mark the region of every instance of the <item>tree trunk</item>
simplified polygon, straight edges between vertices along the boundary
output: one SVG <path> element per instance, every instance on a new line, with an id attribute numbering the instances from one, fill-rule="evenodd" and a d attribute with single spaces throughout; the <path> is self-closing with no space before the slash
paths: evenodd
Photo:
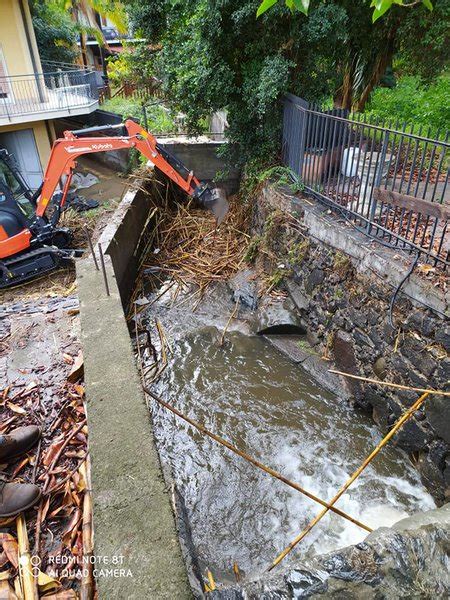
<path id="1" fill-rule="evenodd" d="M 341 108 L 351 110 L 353 97 L 353 72 L 351 63 L 347 63 L 344 67 L 343 83 L 339 89 L 335 92 L 333 100 L 335 108 Z"/>
<path id="2" fill-rule="evenodd" d="M 370 77 L 365 87 L 354 105 L 355 111 L 362 112 L 374 88 L 376 87 L 386 71 L 386 68 L 391 64 L 395 48 L 395 36 L 396 28 L 391 30 L 389 36 L 388 36 L 386 45 L 382 47 L 377 57 Z"/>

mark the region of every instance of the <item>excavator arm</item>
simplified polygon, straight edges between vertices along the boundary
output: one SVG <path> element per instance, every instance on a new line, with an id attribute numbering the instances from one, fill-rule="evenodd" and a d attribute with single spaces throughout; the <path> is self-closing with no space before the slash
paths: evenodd
<path id="1" fill-rule="evenodd" d="M 155 166 L 173 181 L 184 191 L 189 195 L 198 199 L 202 205 L 211 210 L 220 224 L 229 208 L 225 196 L 220 191 L 200 182 L 181 162 L 159 145 L 155 137 L 130 119 L 122 124 L 88 128 L 76 131 L 66 131 L 63 137 L 54 143 L 44 177 L 41 193 L 37 203 L 36 213 L 37 217 L 43 217 L 59 182 L 62 177 L 66 176 L 62 195 L 59 204 L 59 213 L 63 208 L 70 185 L 73 172 L 78 157 L 93 153 L 135 148 Z M 122 132 L 126 135 L 104 135 L 97 137 L 90 137 L 94 134 L 116 131 Z"/>
<path id="2" fill-rule="evenodd" d="M 187 194 L 197 199 L 205 207 L 211 210 L 219 224 L 228 212 L 228 204 L 224 192 L 199 181 L 179 160 L 164 149 L 153 136 L 132 120 L 127 120 L 124 124 L 89 128 L 73 131 L 66 131 L 63 137 L 54 142 L 41 187 L 33 194 L 29 190 L 29 200 L 36 207 L 32 218 L 25 217 L 19 207 L 12 191 L 0 178 L 0 289 L 18 284 L 53 270 L 65 259 L 73 257 L 78 251 L 70 249 L 70 231 L 64 228 L 58 228 L 57 224 L 65 204 L 77 158 L 93 153 L 135 148 L 155 166 L 173 181 Z M 56 205 L 50 216 L 46 214 L 51 200 L 60 181 L 64 182 L 63 189 Z"/>

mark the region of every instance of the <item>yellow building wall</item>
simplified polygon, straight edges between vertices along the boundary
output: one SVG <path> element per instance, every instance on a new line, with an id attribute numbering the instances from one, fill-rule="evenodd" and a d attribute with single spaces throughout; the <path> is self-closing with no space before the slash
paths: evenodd
<path id="1" fill-rule="evenodd" d="M 29 76 L 23 79 L 18 78 L 13 84 L 13 95 L 15 99 L 33 97 L 38 94 L 38 88 L 35 79 L 31 76 L 35 71 L 32 58 L 27 39 L 26 28 L 28 32 L 37 72 L 42 72 L 34 31 L 27 1 L 21 0 L 0 0 L 0 43 L 7 76 Z M 25 19 L 22 14 L 21 5 L 22 5 Z M 25 29 L 24 19 L 27 25 Z"/>
<path id="2" fill-rule="evenodd" d="M 9 76 L 31 74 L 34 72 L 32 59 L 28 47 L 26 34 L 19 3 L 20 0 L 0 0 L 0 42 L 6 64 L 7 71 Z M 35 42 L 34 31 L 32 28 L 28 7 L 28 2 L 23 4 L 24 7 L 32 44 L 34 46 Z M 35 55 L 35 59 L 39 61 L 36 48 Z M 40 71 L 40 62 L 37 63 Z"/>
<path id="3" fill-rule="evenodd" d="M 33 131 L 36 144 L 42 169 L 44 173 L 50 156 L 51 148 L 51 144 L 46 125 L 46 121 L 39 121 L 36 122 L 0 127 L 0 133 L 4 133 L 13 131 L 17 131 L 25 129 L 32 129 Z M 48 121 L 52 141 L 56 138 L 52 121 Z"/>

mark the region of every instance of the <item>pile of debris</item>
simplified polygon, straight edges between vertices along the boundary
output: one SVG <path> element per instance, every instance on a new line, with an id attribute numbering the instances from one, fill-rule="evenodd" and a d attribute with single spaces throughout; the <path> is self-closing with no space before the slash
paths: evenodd
<path id="1" fill-rule="evenodd" d="M 141 268 L 141 278 L 145 279 L 146 275 L 160 275 L 162 280 L 169 280 L 169 285 L 176 285 L 177 293 L 196 287 L 194 295 L 201 299 L 211 284 L 216 281 L 227 279 L 239 270 L 242 265 L 250 236 L 246 232 L 249 226 L 250 207 L 236 198 L 230 198 L 230 210 L 224 222 L 218 228 L 212 214 L 202 209 L 192 208 L 190 204 L 177 204 L 175 211 L 155 207 L 155 215 L 157 222 L 150 246 L 154 248 L 146 256 Z M 141 291 L 138 286 L 135 292 Z"/>

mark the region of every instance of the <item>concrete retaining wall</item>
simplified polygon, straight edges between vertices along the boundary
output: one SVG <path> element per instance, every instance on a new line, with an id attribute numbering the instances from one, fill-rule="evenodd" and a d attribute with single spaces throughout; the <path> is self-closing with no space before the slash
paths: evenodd
<path id="1" fill-rule="evenodd" d="M 228 167 L 226 161 L 218 155 L 225 142 L 219 141 L 209 140 L 203 137 L 199 139 L 179 137 L 177 138 L 159 138 L 158 140 L 161 145 L 193 171 L 197 178 L 203 181 L 211 182 L 217 179 L 228 194 L 232 194 L 236 193 L 239 187 L 240 177 L 240 170 Z"/>
<path id="2" fill-rule="evenodd" d="M 148 218 L 150 205 L 143 195 L 128 192 L 101 238 L 102 247 L 108 254 L 104 257 L 111 295 L 107 297 L 101 272 L 96 270 L 92 258 L 87 257 L 77 263 L 77 276 L 82 333 L 89 432 L 89 447 L 92 465 L 92 482 L 94 509 L 95 554 L 110 561 L 103 569 L 124 569 L 114 575 L 103 575 L 96 578 L 100 599 L 124 598 L 140 600 L 147 598 L 183 599 L 192 597 L 181 552 L 169 492 L 166 488 L 153 438 L 152 426 L 142 390 L 122 305 L 137 265 L 136 257 L 142 238 L 142 231 Z"/>

